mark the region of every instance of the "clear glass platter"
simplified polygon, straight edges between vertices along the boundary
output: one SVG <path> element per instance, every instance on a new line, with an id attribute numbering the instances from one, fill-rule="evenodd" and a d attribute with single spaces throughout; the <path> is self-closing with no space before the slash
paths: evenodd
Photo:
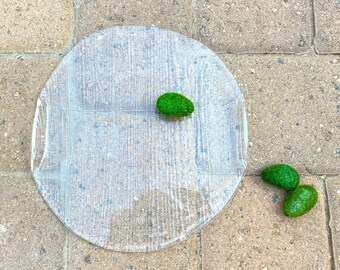
<path id="1" fill-rule="evenodd" d="M 49 206 L 62 222 L 79 236 L 101 247 L 118 251 L 148 251 L 163 248 L 185 239 L 216 216 L 231 198 L 241 180 L 246 165 L 247 129 L 244 98 L 234 78 L 216 54 L 199 42 L 174 32 L 154 27 L 136 26 L 117 26 L 86 36 L 66 55 L 47 82 L 38 98 L 32 136 L 32 149 L 31 168 L 41 194 Z M 155 107 L 157 97 L 166 92 L 178 92 L 192 100 L 196 109 L 190 117 L 174 120 L 160 116 Z"/>

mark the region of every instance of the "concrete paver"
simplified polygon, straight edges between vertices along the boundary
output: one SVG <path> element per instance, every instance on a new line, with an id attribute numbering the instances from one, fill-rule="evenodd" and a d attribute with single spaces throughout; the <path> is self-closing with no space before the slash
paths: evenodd
<path id="1" fill-rule="evenodd" d="M 309 0 L 297 1 L 268 1 L 264 2 L 260 0 L 250 1 L 235 1 L 229 0 L 225 1 L 213 0 L 196 0 L 197 20 L 197 27 L 196 32 L 199 39 L 208 46 L 219 52 L 234 52 L 238 53 L 247 52 L 265 53 L 270 52 L 303 52 L 308 50 L 311 46 L 312 34 L 312 15 L 311 4 Z"/>
<path id="2" fill-rule="evenodd" d="M 30 163 L 31 134 L 37 96 L 59 60 L 55 59 L 42 58 L 28 59 L 11 59 L 1 58 L 0 61 L 0 161 L 0 171 L 29 171 Z"/>
<path id="3" fill-rule="evenodd" d="M 173 0 L 169 1 L 153 0 L 125 0 L 121 1 L 105 0 L 90 0 L 86 1 L 80 1 L 78 4 L 76 19 L 76 39 L 78 40 L 83 36 L 89 33 L 116 25 L 148 25 L 162 27 L 182 33 L 191 36 L 192 32 L 192 6 L 190 0 Z"/>
<path id="4" fill-rule="evenodd" d="M 340 0 L 325 0 L 323 1 L 314 1 L 315 11 L 316 36 L 315 39 L 316 50 L 320 53 L 324 54 L 331 53 L 340 53 Z"/>
<path id="5" fill-rule="evenodd" d="M 16 0 L 1 0 L 0 5 L 0 53 L 27 52 L 48 52 L 65 49 L 68 45 L 70 34 L 70 23 L 72 11 L 72 0 L 66 0 L 53 1 L 45 0 L 24 0 L 20 1 Z"/>
<path id="6" fill-rule="evenodd" d="M 325 180 L 326 184 L 326 188 L 328 197 L 328 203 L 330 215 L 330 223 L 329 225 L 331 229 L 332 242 L 334 257 L 335 269 L 340 269 L 340 212 L 340 176 L 335 176 L 333 177 L 329 177 Z"/>
<path id="7" fill-rule="evenodd" d="M 317 176 L 303 178 L 302 183 L 313 184 L 318 191 L 320 197 L 316 206 L 306 215 L 296 218 L 286 218 L 282 212 L 282 204 L 286 192 L 265 183 L 258 177 L 246 177 L 230 203 L 212 223 L 202 230 L 202 258 L 203 270 L 218 269 L 298 269 L 330 269 L 330 256 L 328 250 L 328 240 L 327 236 L 323 184 Z"/>
<path id="8" fill-rule="evenodd" d="M 68 269 L 99 269 L 103 270 L 116 269 L 141 270 L 167 270 L 172 269 L 177 270 L 181 269 L 190 270 L 198 270 L 198 239 L 196 235 L 192 235 L 189 239 L 181 243 L 165 249 L 146 253 L 125 253 L 115 252 L 97 247 L 71 233 L 69 239 Z"/>
<path id="9" fill-rule="evenodd" d="M 0 179 L 0 188 L 1 192 L 0 201 L 0 269 L 6 270 L 19 269 L 44 269 L 48 270 L 63 269 L 63 251 L 66 235 L 66 230 L 59 220 L 50 210 L 40 195 L 33 179 L 29 178 L 24 178 L 6 177 L 2 176 Z"/>
<path id="10" fill-rule="evenodd" d="M 338 116 L 339 112 L 340 58 L 335 56 L 326 56 L 246 55 L 239 56 L 225 55 L 223 59 L 239 83 L 246 97 L 249 136 L 248 163 L 247 174 L 258 174 L 263 167 L 275 163 L 289 163 L 298 169 L 300 173 L 307 174 L 339 173 L 340 164 L 338 143 L 340 139 L 340 134 Z"/>

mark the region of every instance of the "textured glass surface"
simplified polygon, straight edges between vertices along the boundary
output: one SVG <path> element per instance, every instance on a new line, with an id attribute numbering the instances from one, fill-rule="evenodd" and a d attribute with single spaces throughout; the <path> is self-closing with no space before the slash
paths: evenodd
<path id="1" fill-rule="evenodd" d="M 247 132 L 244 99 L 236 82 L 221 60 L 209 49 L 200 43 L 177 33 L 153 27 L 131 26 L 109 28 L 88 36 L 77 44 L 63 59 L 44 87 L 38 99 L 32 137 L 32 171 L 41 193 L 50 207 L 63 223 L 78 235 L 99 246 L 119 251 L 146 251 L 162 248 L 184 239 L 211 220 L 227 204 L 240 182 L 246 165 Z M 158 114 L 155 106 L 158 96 L 166 92 L 180 92 L 195 103 L 195 112 L 189 117 L 178 120 L 166 119 Z"/>

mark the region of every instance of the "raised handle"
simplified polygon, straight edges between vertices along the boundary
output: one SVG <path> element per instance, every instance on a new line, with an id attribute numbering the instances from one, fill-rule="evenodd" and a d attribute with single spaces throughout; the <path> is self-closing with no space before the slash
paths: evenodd
<path id="1" fill-rule="evenodd" d="M 31 162 L 31 170 L 33 174 L 40 169 L 43 162 L 45 158 L 47 145 L 47 124 L 48 120 L 47 113 L 47 106 L 46 102 L 42 99 L 38 97 L 36 108 L 34 120 L 33 125 L 32 135 Z"/>
<path id="2" fill-rule="evenodd" d="M 245 101 L 243 96 L 241 93 L 241 96 L 238 102 L 237 107 L 237 113 L 238 121 L 240 125 L 238 129 L 238 146 L 239 152 L 238 150 L 240 164 L 243 170 L 244 169 L 245 169 L 247 165 L 247 156 L 248 140 L 248 136 L 247 119 L 246 114 Z"/>

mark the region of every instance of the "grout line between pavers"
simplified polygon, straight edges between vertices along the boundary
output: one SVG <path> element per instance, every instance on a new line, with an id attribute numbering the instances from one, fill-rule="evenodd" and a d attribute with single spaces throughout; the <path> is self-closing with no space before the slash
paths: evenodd
<path id="1" fill-rule="evenodd" d="M 317 55 L 325 56 L 329 55 L 340 56 L 340 52 L 318 52 Z"/>
<path id="2" fill-rule="evenodd" d="M 32 177 L 32 173 L 30 172 L 22 172 L 18 171 L 10 172 L 4 172 L 0 171 L 0 177 L 17 177 L 21 178 Z"/>
<path id="3" fill-rule="evenodd" d="M 215 51 L 216 54 L 221 55 L 240 55 L 255 56 L 259 56 L 272 55 L 270 56 L 279 55 L 298 56 L 336 56 L 340 55 L 340 53 L 319 53 L 321 54 L 315 53 L 313 46 L 306 51 L 298 53 L 296 52 L 228 52 L 223 52 Z"/>
<path id="4" fill-rule="evenodd" d="M 68 265 L 69 249 L 69 232 L 67 232 L 64 244 L 63 251 L 63 268 L 64 270 L 68 270 Z"/>
<path id="5" fill-rule="evenodd" d="M 325 208 L 326 222 L 326 227 L 328 242 L 328 250 L 331 256 L 330 261 L 331 266 L 331 270 L 336 270 L 335 267 L 335 255 L 333 247 L 332 232 L 331 228 L 330 227 L 330 223 L 331 217 L 330 213 L 329 196 L 326 184 L 326 180 L 327 178 L 320 180 L 323 182 L 324 194 L 325 194 L 324 199 Z"/>
<path id="6" fill-rule="evenodd" d="M 22 59 L 44 58 L 59 58 L 66 54 L 68 50 L 61 50 L 63 51 L 47 52 L 25 52 L 5 53 L 0 53 L 0 58 Z"/>
<path id="7" fill-rule="evenodd" d="M 76 0 L 71 0 L 72 10 L 70 20 L 70 35 L 68 45 L 68 51 L 69 51 L 73 48 L 75 39 L 75 35 L 76 17 Z"/>
<path id="8" fill-rule="evenodd" d="M 202 244 L 201 231 L 199 231 L 198 233 L 197 231 L 198 243 L 198 255 L 197 253 L 198 261 L 198 270 L 202 270 L 203 269 L 202 260 Z"/>
<path id="9" fill-rule="evenodd" d="M 314 0 L 310 0 L 311 7 L 311 11 L 312 27 L 312 47 L 315 53 L 315 54 L 319 54 L 316 48 L 315 42 L 316 38 L 316 20 L 315 11 Z"/>
<path id="10" fill-rule="evenodd" d="M 198 38 L 197 31 L 197 0 L 192 0 L 191 4 L 192 12 L 192 36 L 195 40 L 196 39 Z"/>

